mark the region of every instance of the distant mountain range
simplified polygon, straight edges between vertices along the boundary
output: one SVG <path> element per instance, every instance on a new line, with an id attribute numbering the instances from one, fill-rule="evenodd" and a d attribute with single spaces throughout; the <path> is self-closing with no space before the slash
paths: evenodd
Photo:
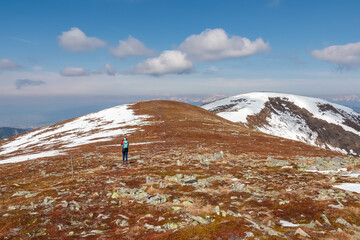
<path id="1" fill-rule="evenodd" d="M 346 154 L 360 155 L 360 114 L 347 107 L 320 99 L 288 94 L 265 92 L 254 92 L 251 93 L 234 96 L 203 105 L 202 107 L 224 118 L 233 122 L 243 123 L 249 127 L 265 133 L 285 138 L 304 142 L 313 145 L 328 149 L 339 151 Z"/>
<path id="2" fill-rule="evenodd" d="M 22 129 L 18 128 L 4 127 L 0 127 L 0 140 L 3 139 L 11 137 L 25 132 L 30 130 L 32 129 Z"/>

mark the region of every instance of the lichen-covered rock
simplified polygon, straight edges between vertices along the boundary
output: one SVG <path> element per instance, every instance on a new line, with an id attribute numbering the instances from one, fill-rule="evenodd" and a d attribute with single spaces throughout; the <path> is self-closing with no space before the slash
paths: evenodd
<path id="1" fill-rule="evenodd" d="M 269 159 L 270 161 L 265 163 L 266 166 L 271 167 L 281 167 L 288 166 L 289 164 L 289 162 L 287 161 L 281 160 L 277 160 L 270 157 L 268 157 L 268 161 Z"/>
<path id="2" fill-rule="evenodd" d="M 206 224 L 210 223 L 209 221 L 199 216 L 195 216 L 188 214 L 189 218 L 195 221 L 200 224 Z"/>
<path id="3" fill-rule="evenodd" d="M 170 230 L 174 230 L 178 228 L 178 225 L 175 223 L 167 223 L 163 225 L 166 229 Z"/>
<path id="4" fill-rule="evenodd" d="M 346 166 L 346 161 L 343 159 L 339 157 L 335 157 L 331 159 L 327 158 L 319 159 L 315 162 L 315 166 L 317 170 L 322 171 L 331 170 L 335 171 L 341 168 L 347 167 Z"/>
<path id="5" fill-rule="evenodd" d="M 218 215 L 220 215 L 220 210 L 219 206 L 216 206 L 213 211 Z"/>
<path id="6" fill-rule="evenodd" d="M 325 214 L 321 214 L 320 217 L 324 222 L 324 224 L 323 225 L 328 227 L 332 225 L 331 224 L 329 220 Z"/>
<path id="7" fill-rule="evenodd" d="M 239 182 L 235 182 L 237 183 L 234 183 L 231 189 L 231 191 L 240 192 L 248 192 L 248 193 L 250 192 L 247 188 L 245 184 Z"/>

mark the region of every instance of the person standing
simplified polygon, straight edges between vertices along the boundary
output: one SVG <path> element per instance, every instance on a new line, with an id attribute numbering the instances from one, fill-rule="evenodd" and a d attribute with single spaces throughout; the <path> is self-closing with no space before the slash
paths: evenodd
<path id="1" fill-rule="evenodd" d="M 122 149 L 122 150 L 123 161 L 124 163 L 126 158 L 126 164 L 128 161 L 128 153 L 129 141 L 128 143 L 126 136 L 121 143 Z"/>

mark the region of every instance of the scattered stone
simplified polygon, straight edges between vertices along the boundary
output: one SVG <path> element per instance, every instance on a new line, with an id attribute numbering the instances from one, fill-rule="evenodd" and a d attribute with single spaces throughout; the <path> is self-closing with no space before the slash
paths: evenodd
<path id="1" fill-rule="evenodd" d="M 246 236 L 245 234 L 245 239 L 248 238 L 253 238 L 256 236 L 251 232 L 245 232 Z"/>
<path id="2" fill-rule="evenodd" d="M 178 225 L 175 223 L 167 223 L 163 225 L 166 229 L 170 230 L 174 230 L 178 228 Z"/>
<path id="3" fill-rule="evenodd" d="M 12 205 L 14 206 L 9 206 L 8 209 L 8 211 L 13 211 L 20 208 L 20 205 Z"/>
<path id="4" fill-rule="evenodd" d="M 321 214 L 320 218 L 324 221 L 324 224 L 323 225 L 327 227 L 331 226 L 331 224 L 329 220 L 328 219 L 325 214 Z"/>
<path id="5" fill-rule="evenodd" d="M 295 235 L 301 235 L 299 236 L 310 238 L 310 236 L 304 231 L 300 228 L 298 228 L 295 233 Z"/>
<path id="6" fill-rule="evenodd" d="M 174 207 L 171 208 L 175 211 L 177 211 L 181 210 L 181 207 L 174 206 Z"/>
<path id="7" fill-rule="evenodd" d="M 146 177 L 146 182 L 147 184 L 152 182 L 152 178 L 149 176 Z"/>
<path id="8" fill-rule="evenodd" d="M 216 206 L 213 211 L 218 215 L 220 215 L 220 210 L 219 206 Z"/>
<path id="9" fill-rule="evenodd" d="M 223 151 L 220 151 L 220 153 L 215 153 L 213 157 L 213 160 L 219 160 L 224 158 L 224 156 Z"/>
<path id="10" fill-rule="evenodd" d="M 183 201 L 182 204 L 183 205 L 188 206 L 193 204 L 193 202 L 188 200 L 187 201 Z"/>
<path id="11" fill-rule="evenodd" d="M 351 227 L 351 224 L 347 222 L 347 221 L 342 218 L 338 218 L 336 221 L 336 223 L 342 224 L 343 225 L 347 227 Z"/>
<path id="12" fill-rule="evenodd" d="M 199 216 L 195 216 L 188 214 L 189 217 L 195 221 L 200 224 L 206 224 L 210 223 L 210 222 Z"/>
<path id="13" fill-rule="evenodd" d="M 21 196 L 26 195 L 31 193 L 28 191 L 17 191 L 19 192 L 15 192 L 11 197 Z"/>
<path id="14" fill-rule="evenodd" d="M 346 167 L 346 161 L 343 159 L 339 157 L 335 157 L 331 159 L 319 159 L 315 162 L 315 166 L 317 170 L 322 171 L 337 171 L 338 169 Z"/>
<path id="15" fill-rule="evenodd" d="M 128 222 L 125 220 L 116 219 L 116 225 L 121 227 L 125 227 L 129 226 Z"/>
<path id="16" fill-rule="evenodd" d="M 266 166 L 271 167 L 281 167 L 288 166 L 289 164 L 289 162 L 288 161 L 280 160 L 273 159 L 273 158 L 269 156 L 268 159 L 269 160 L 271 161 L 265 163 Z"/>

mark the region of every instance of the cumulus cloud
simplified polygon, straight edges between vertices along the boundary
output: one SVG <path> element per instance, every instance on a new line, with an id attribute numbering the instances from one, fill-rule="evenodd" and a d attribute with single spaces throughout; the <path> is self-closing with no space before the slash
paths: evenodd
<path id="1" fill-rule="evenodd" d="M 144 43 L 143 43 L 137 39 L 129 35 L 128 39 L 124 40 L 119 40 L 119 45 L 115 48 L 110 48 L 109 50 L 112 55 L 119 58 L 125 58 L 128 56 L 143 56 L 150 55 L 154 54 L 154 51 L 145 47 Z"/>
<path id="2" fill-rule="evenodd" d="M 63 76 L 84 76 L 89 74 L 88 71 L 87 72 L 84 68 L 72 67 L 69 67 L 62 69 L 60 73 Z"/>
<path id="3" fill-rule="evenodd" d="M 5 70 L 18 68 L 22 67 L 19 64 L 11 60 L 7 59 L 0 59 L 0 69 L 5 69 Z"/>
<path id="4" fill-rule="evenodd" d="M 131 73 L 138 74 L 152 75 L 157 76 L 167 74 L 179 74 L 188 73 L 192 71 L 193 67 L 193 63 L 187 58 L 186 54 L 180 51 L 174 50 L 169 50 L 161 53 L 159 57 L 151 58 L 144 61 L 135 66 L 131 71 Z"/>
<path id="5" fill-rule="evenodd" d="M 264 42 L 262 38 L 258 38 L 254 41 L 249 40 L 248 38 L 237 36 L 233 36 L 229 38 L 228 34 L 222 29 L 208 29 L 197 35 L 191 35 L 179 46 L 179 50 L 185 52 L 192 59 L 202 61 L 214 61 L 222 59 L 231 58 L 243 57 L 270 50 L 269 44 Z"/>
<path id="6" fill-rule="evenodd" d="M 41 80 L 22 79 L 17 79 L 15 82 L 16 89 L 20 90 L 21 89 L 24 87 L 33 86 L 38 86 L 46 84 L 46 82 Z"/>
<path id="7" fill-rule="evenodd" d="M 59 41 L 59 45 L 65 49 L 66 50 L 72 52 L 89 51 L 106 46 L 106 42 L 103 41 L 95 37 L 89 37 L 85 35 L 85 33 L 78 28 L 76 27 L 72 27 L 69 31 L 65 32 L 61 32 L 63 33 L 58 37 Z"/>
<path id="8" fill-rule="evenodd" d="M 107 64 L 109 63 L 105 64 L 105 68 L 106 72 L 109 76 L 114 76 L 117 72 L 117 70 L 109 64 Z"/>
<path id="9" fill-rule="evenodd" d="M 321 60 L 335 64 L 337 64 L 340 68 L 353 69 L 360 67 L 360 42 L 356 43 L 351 43 L 344 45 L 335 45 L 325 48 L 321 50 L 315 50 L 311 52 L 311 55 L 316 58 L 320 60 Z"/>

